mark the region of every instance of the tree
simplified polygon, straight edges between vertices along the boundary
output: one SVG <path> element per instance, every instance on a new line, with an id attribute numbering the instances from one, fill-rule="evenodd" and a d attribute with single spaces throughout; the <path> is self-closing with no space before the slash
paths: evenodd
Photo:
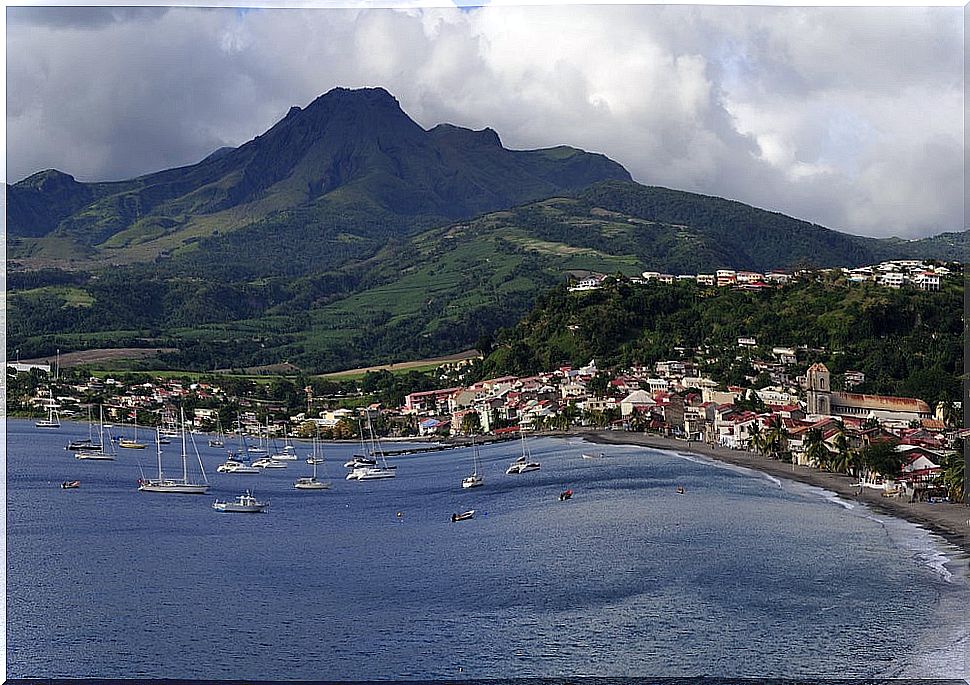
<path id="1" fill-rule="evenodd" d="M 807 432 L 805 440 L 805 455 L 809 462 L 817 468 L 828 470 L 830 459 L 830 454 L 828 449 L 824 442 L 821 430 L 817 429 L 813 429 Z"/>
<path id="2" fill-rule="evenodd" d="M 942 470 L 936 481 L 946 489 L 950 501 L 961 502 L 965 501 L 966 486 L 965 477 L 965 461 L 962 450 L 956 452 L 952 452 L 945 455 L 940 465 Z"/>
<path id="3" fill-rule="evenodd" d="M 789 434 L 780 416 L 773 416 L 769 424 L 765 438 L 766 440 L 767 450 L 773 459 L 780 459 L 787 451 L 787 442 Z"/>
<path id="4" fill-rule="evenodd" d="M 481 423 L 480 418 L 477 412 L 473 411 L 464 415 L 462 418 L 460 430 L 465 435 L 477 434 L 481 432 Z"/>
<path id="5" fill-rule="evenodd" d="M 836 427 L 837 432 L 834 441 L 835 453 L 830 460 L 830 468 L 837 473 L 849 474 L 853 466 L 853 456 L 849 446 L 848 440 L 844 425 L 840 423 Z"/>
<path id="6" fill-rule="evenodd" d="M 759 424 L 756 422 L 748 429 L 751 444 L 763 457 L 767 452 L 767 446 L 764 433 Z"/>
<path id="7" fill-rule="evenodd" d="M 895 478 L 900 474 L 904 460 L 903 455 L 895 449 L 898 443 L 895 439 L 870 443 L 862 451 L 862 463 L 865 468 L 886 478 Z"/>

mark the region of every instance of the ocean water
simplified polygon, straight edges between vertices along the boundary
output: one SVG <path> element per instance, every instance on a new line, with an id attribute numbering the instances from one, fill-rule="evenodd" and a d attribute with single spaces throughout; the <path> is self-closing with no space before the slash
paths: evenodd
<path id="1" fill-rule="evenodd" d="M 326 446 L 329 492 L 297 492 L 291 483 L 311 469 L 302 461 L 252 477 L 215 473 L 224 452 L 198 444 L 212 487 L 205 497 L 137 493 L 136 480 L 156 468 L 153 450 L 121 450 L 117 462 L 78 462 L 63 445 L 88 433 L 80 423 L 43 433 L 25 421 L 8 421 L 6 454 L 7 676 L 300 679 L 457 678 L 542 676 L 967 677 L 967 611 L 970 601 L 966 564 L 943 541 L 910 524 L 883 517 L 822 491 L 686 455 L 634 447 L 594 447 L 577 440 L 538 439 L 529 442 L 542 471 L 510 477 L 503 472 L 520 451 L 518 442 L 481 448 L 486 486 L 469 491 L 459 485 L 473 467 L 469 449 L 394 458 L 398 476 L 387 481 L 349 482 L 342 477 L 353 446 Z M 222 514 L 210 509 L 213 499 L 233 498 L 249 486 L 271 506 L 261 515 Z M 178 470 L 176 445 L 165 447 L 166 469 Z M 475 508 L 475 519 L 452 524 L 450 514 Z M 61 490 L 60 481 L 81 479 L 80 490 Z M 583 452 L 607 451 L 604 459 L 581 459 Z M 567 487 L 576 495 L 564 503 L 557 496 Z"/>

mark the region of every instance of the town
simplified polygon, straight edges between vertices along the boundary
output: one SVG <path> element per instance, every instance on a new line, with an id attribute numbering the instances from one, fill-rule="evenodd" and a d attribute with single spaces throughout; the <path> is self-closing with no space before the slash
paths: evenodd
<path id="1" fill-rule="evenodd" d="M 179 406 L 186 410 L 192 430 L 349 439 L 359 437 L 365 417 L 383 437 L 447 440 L 479 435 L 506 440 L 519 434 L 601 430 L 647 433 L 683 441 L 685 447 L 698 444 L 758 453 L 769 459 L 851 475 L 893 497 L 961 501 L 963 495 L 962 442 L 970 432 L 961 426 L 961 403 L 851 392 L 866 381 L 864 372 L 848 369 L 835 375 L 821 362 L 809 362 L 813 349 L 741 335 L 734 350 L 680 349 L 680 358 L 621 369 L 600 369 L 594 359 L 584 366 L 565 365 L 528 376 L 505 376 L 481 379 L 474 359 L 439 366 L 432 379 L 421 373 L 398 378 L 387 371 L 369 373 L 360 380 L 340 383 L 317 378 L 246 380 L 210 376 L 196 380 L 128 373 L 117 378 L 86 376 L 79 369 L 61 373 L 56 365 L 8 363 L 8 413 L 90 420 L 93 406 L 103 405 L 107 418 L 121 425 L 159 425 L 173 420 Z M 937 290 L 950 268 L 919 261 L 895 261 L 872 267 L 789 274 L 718 271 L 710 285 L 747 288 L 836 273 L 852 282 L 865 278 L 886 286 Z M 729 385 L 705 375 L 705 364 L 718 357 L 744 360 L 751 372 L 743 384 Z M 598 288 L 601 281 L 591 277 L 570 289 L 574 292 Z M 645 273 L 640 285 L 673 276 Z M 407 385 L 418 380 L 433 387 L 416 391 Z"/>

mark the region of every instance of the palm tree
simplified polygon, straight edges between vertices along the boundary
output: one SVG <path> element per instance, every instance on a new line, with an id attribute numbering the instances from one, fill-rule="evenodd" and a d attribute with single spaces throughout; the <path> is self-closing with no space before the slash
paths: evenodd
<path id="1" fill-rule="evenodd" d="M 852 468 L 853 464 L 853 460 L 846 433 L 844 424 L 838 423 L 836 428 L 837 432 L 834 442 L 835 454 L 831 461 L 831 467 L 835 472 L 848 474 Z"/>
<path id="2" fill-rule="evenodd" d="M 764 440 L 764 434 L 762 433 L 760 425 L 755 421 L 749 429 L 748 431 L 750 438 L 750 443 L 763 457 L 766 451 L 766 448 Z"/>
<path id="3" fill-rule="evenodd" d="M 775 416 L 769 425 L 766 437 L 768 450 L 774 459 L 780 459 L 787 446 L 787 441 L 789 434 L 780 417 Z"/>
<path id="4" fill-rule="evenodd" d="M 805 443 L 805 455 L 810 464 L 812 464 L 817 468 L 828 470 L 831 461 L 829 449 L 825 444 L 821 430 L 817 429 L 812 429 L 806 434 Z"/>
<path id="5" fill-rule="evenodd" d="M 938 479 L 941 485 L 947 490 L 947 494 L 951 501 L 961 502 L 964 500 L 965 484 L 965 461 L 962 453 L 954 452 L 945 456 L 941 463 L 942 471 Z"/>

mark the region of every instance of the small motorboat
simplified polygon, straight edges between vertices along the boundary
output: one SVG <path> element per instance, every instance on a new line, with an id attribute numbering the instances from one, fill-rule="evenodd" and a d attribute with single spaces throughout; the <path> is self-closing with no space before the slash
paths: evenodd
<path id="1" fill-rule="evenodd" d="M 268 502 L 259 502 L 248 490 L 243 494 L 239 496 L 233 501 L 223 501 L 217 500 L 212 504 L 214 510 L 227 513 L 261 513 L 268 506 Z"/>
<path id="2" fill-rule="evenodd" d="M 583 459 L 592 459 L 603 458 L 606 456 L 605 453 L 601 452 L 599 454 L 585 453 L 581 454 Z"/>
<path id="3" fill-rule="evenodd" d="M 459 514 L 455 513 L 452 514 L 451 519 L 452 522 L 456 522 L 468 520 L 474 518 L 475 510 L 469 510 Z"/>
<path id="4" fill-rule="evenodd" d="M 76 489 L 80 487 L 80 480 L 73 480 L 71 481 L 66 481 L 61 483 L 60 487 L 63 489 Z"/>
<path id="5" fill-rule="evenodd" d="M 676 489 L 676 493 L 679 494 L 685 494 L 685 488 L 682 486 L 678 486 Z"/>
<path id="6" fill-rule="evenodd" d="M 212 439 L 208 441 L 208 446 L 211 447 L 221 448 L 224 447 L 224 441 L 217 439 Z"/>
<path id="7" fill-rule="evenodd" d="M 571 499 L 573 495 L 573 492 L 570 488 L 560 493 L 559 497 L 559 501 L 565 501 Z"/>

